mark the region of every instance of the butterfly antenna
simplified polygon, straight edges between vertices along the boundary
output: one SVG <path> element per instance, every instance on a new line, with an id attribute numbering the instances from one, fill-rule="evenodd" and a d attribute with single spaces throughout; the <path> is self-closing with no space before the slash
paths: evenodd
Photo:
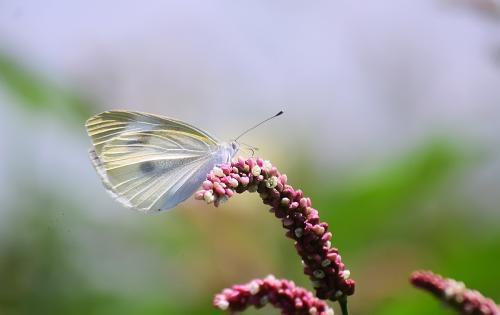
<path id="1" fill-rule="evenodd" d="M 258 148 L 254 146 L 247 144 L 248 143 L 239 142 L 240 144 L 245 146 L 247 148 L 252 149 L 256 151 L 258 150 Z"/>
<path id="2" fill-rule="evenodd" d="M 251 157 L 254 157 L 255 153 L 255 152 L 254 148 L 248 147 L 249 148 L 244 148 L 251 152 Z"/>
<path id="3" fill-rule="evenodd" d="M 283 114 L 285 112 L 281 110 L 276 114 L 264 120 L 250 128 L 246 130 L 238 136 L 235 140 L 236 141 L 244 135 L 261 125 L 270 120 Z"/>

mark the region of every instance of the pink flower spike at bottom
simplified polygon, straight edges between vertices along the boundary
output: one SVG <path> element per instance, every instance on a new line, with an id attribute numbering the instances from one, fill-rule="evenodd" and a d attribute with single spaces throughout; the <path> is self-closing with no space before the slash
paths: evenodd
<path id="1" fill-rule="evenodd" d="M 333 315 L 334 311 L 324 302 L 314 297 L 313 294 L 305 289 L 296 286 L 293 282 L 286 280 L 280 280 L 271 275 L 263 279 L 256 279 L 246 284 L 233 286 L 231 289 L 226 289 L 215 296 L 213 303 L 215 307 L 221 310 L 228 310 L 232 313 L 242 311 L 251 306 L 259 308 L 269 304 L 281 310 L 281 314 L 286 315 Z"/>
<path id="2" fill-rule="evenodd" d="M 467 289 L 463 283 L 452 279 L 447 279 L 440 276 L 429 271 L 417 271 L 412 274 L 410 280 L 414 286 L 430 292 L 439 299 L 452 307 L 461 314 L 482 315 L 500 315 L 500 308 L 494 301 L 485 297 L 478 291 Z"/>

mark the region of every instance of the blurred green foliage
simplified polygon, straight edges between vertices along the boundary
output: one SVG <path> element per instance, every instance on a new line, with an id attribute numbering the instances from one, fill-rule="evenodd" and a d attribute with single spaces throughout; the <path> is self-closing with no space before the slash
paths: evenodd
<path id="1" fill-rule="evenodd" d="M 317 206 L 323 210 L 322 215 L 328 222 L 332 222 L 332 228 L 338 235 L 349 236 L 345 240 L 345 244 L 341 240 L 339 246 L 349 248 L 353 250 L 374 240 L 374 235 L 388 234 L 397 229 L 397 225 L 388 231 L 387 226 L 394 222 L 399 222 L 417 209 L 413 205 L 434 192 L 443 181 L 464 162 L 459 150 L 445 141 L 439 140 L 431 140 L 394 161 L 389 161 L 388 165 L 382 165 L 374 172 L 367 174 L 356 175 L 347 174 L 341 184 L 336 176 L 330 176 L 333 180 L 322 185 L 323 191 L 318 192 L 317 199 Z M 343 224 L 344 222 L 354 220 L 353 224 Z"/>
<path id="2" fill-rule="evenodd" d="M 39 112 L 48 112 L 60 118 L 68 118 L 73 119 L 72 122 L 81 122 L 86 120 L 91 114 L 95 113 L 97 106 L 87 98 L 69 88 L 62 88 L 50 82 L 47 79 L 31 70 L 20 62 L 5 52 L 0 51 L 0 80 L 2 87 L 8 91 L 11 95 L 17 99 L 19 105 L 24 105 L 27 109 Z"/>

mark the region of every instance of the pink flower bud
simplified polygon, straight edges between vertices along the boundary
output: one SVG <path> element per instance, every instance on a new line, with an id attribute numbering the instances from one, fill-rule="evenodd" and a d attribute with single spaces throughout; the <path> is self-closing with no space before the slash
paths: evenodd
<path id="1" fill-rule="evenodd" d="M 214 183 L 214 185 L 213 190 L 219 195 L 223 195 L 225 194 L 225 190 L 224 189 L 220 183 Z"/>
<path id="2" fill-rule="evenodd" d="M 197 191 L 194 196 L 196 200 L 202 200 L 204 199 L 204 195 L 205 191 L 203 190 L 199 190 L 201 191 Z"/>
<path id="3" fill-rule="evenodd" d="M 207 180 L 205 180 L 202 185 L 202 187 L 204 190 L 208 190 L 212 189 L 213 185 L 213 183 L 211 181 Z"/>
<path id="4" fill-rule="evenodd" d="M 237 180 L 231 177 L 229 177 L 228 180 L 229 187 L 230 185 L 233 189 L 234 188 L 238 187 L 239 184 Z"/>
<path id="5" fill-rule="evenodd" d="M 250 181 L 251 180 L 247 177 L 242 177 L 241 176 L 240 181 L 243 186 L 248 186 L 248 185 Z"/>

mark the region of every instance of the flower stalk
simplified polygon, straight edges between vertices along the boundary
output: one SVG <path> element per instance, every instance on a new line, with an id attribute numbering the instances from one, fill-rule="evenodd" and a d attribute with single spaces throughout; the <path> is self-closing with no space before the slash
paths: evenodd
<path id="1" fill-rule="evenodd" d="M 231 197 L 236 193 L 242 193 L 246 191 L 258 193 L 264 204 L 271 206 L 270 212 L 277 218 L 281 220 L 283 228 L 286 229 L 286 236 L 294 240 L 296 251 L 301 258 L 304 268 L 304 273 L 309 276 L 315 289 L 316 297 L 334 301 L 345 300 L 347 296 L 352 295 L 355 289 L 355 281 L 350 278 L 350 271 L 346 269 L 338 250 L 331 245 L 332 233 L 328 231 L 328 223 L 321 221 L 317 210 L 312 207 L 311 199 L 305 196 L 301 190 L 295 189 L 288 184 L 286 175 L 281 173 L 268 161 L 256 158 L 244 159 L 240 157 L 236 161 L 216 167 L 208 174 L 207 179 L 202 185 L 202 189 L 195 194 L 195 198 L 217 206 Z"/>
<path id="2" fill-rule="evenodd" d="M 342 313 L 342 315 L 348 315 L 349 313 L 348 309 L 347 300 L 346 296 L 343 296 L 343 297 L 339 299 L 339 302 Z"/>

